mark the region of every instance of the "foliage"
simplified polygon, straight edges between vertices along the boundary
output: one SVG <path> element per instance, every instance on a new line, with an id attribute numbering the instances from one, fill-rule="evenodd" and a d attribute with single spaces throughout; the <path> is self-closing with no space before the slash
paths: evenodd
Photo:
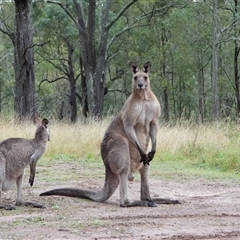
<path id="1" fill-rule="evenodd" d="M 104 73 L 105 79 L 104 114 L 115 113 L 122 107 L 126 98 L 131 93 L 131 75 L 127 65 L 129 61 L 135 61 L 140 67 L 149 60 L 153 63 L 150 76 L 153 90 L 161 102 L 163 110 L 163 119 L 172 123 L 181 120 L 187 120 L 194 122 L 211 120 L 212 110 L 212 88 L 211 77 L 212 69 L 211 65 L 212 51 L 212 1 L 191 1 L 187 0 L 155 1 L 138 0 L 116 21 L 109 32 L 107 58 L 107 68 Z M 81 66 L 81 55 L 78 28 L 76 24 L 63 9 L 67 9 L 73 18 L 77 20 L 77 15 L 74 2 L 61 0 L 62 8 L 48 2 L 33 2 L 33 9 L 35 65 L 37 108 L 40 113 L 52 116 L 56 118 L 70 119 L 70 82 L 68 76 L 68 49 L 70 45 L 73 50 L 72 58 L 74 75 L 76 81 L 77 110 L 79 120 L 83 117 L 81 113 L 83 93 L 82 79 L 84 71 Z M 222 119 L 230 119 L 236 121 L 239 113 L 237 108 L 238 92 L 234 65 L 240 60 L 234 57 L 234 45 L 239 44 L 234 31 L 238 32 L 239 12 L 239 5 L 234 11 L 234 0 L 219 2 L 218 14 L 219 24 L 218 30 L 219 44 L 219 56 L 218 79 L 219 114 Z M 13 57 L 13 47 L 10 38 L 14 28 L 14 14 L 12 13 L 13 3 L 6 2 L 0 10 L 1 14 L 0 21 L 0 80 L 1 84 L 0 93 L 0 110 L 3 116 L 13 115 L 13 101 L 14 95 L 12 89 L 14 85 Z M 101 24 L 101 15 L 105 0 L 97 3 L 95 18 L 95 34 L 96 46 L 100 44 Z M 109 19 L 113 19 L 127 2 L 122 0 L 112 2 L 109 13 Z M 82 1 L 84 17 L 88 15 L 88 0 Z"/>

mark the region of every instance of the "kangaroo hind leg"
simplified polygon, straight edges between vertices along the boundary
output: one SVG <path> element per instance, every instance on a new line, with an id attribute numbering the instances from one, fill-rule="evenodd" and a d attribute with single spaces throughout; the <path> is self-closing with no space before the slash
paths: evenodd
<path id="1" fill-rule="evenodd" d="M 112 148 L 108 155 L 108 163 L 111 170 L 118 178 L 118 183 L 120 180 L 120 206 L 124 206 L 129 204 L 130 202 L 128 187 L 128 178 L 130 166 L 130 157 L 128 143 L 122 139 L 121 138 L 121 142 L 119 138 L 118 143 L 118 145 Z"/>
<path id="2" fill-rule="evenodd" d="M 175 204 L 180 202 L 178 200 L 174 200 L 161 198 L 151 198 L 150 195 L 148 179 L 148 172 L 149 166 L 147 165 L 143 165 L 143 167 L 139 170 L 141 178 L 141 194 L 140 201 L 136 201 L 129 203 L 131 204 L 125 205 L 128 207 L 140 206 L 147 207 L 155 207 L 159 206 L 156 204 Z"/>
<path id="3" fill-rule="evenodd" d="M 144 165 L 140 170 L 141 180 L 141 200 L 146 206 L 155 207 L 158 205 L 156 204 L 176 204 L 181 203 L 177 200 L 174 200 L 166 198 L 151 198 L 150 195 L 148 179 L 148 173 L 149 167 L 148 165 Z"/>
<path id="4" fill-rule="evenodd" d="M 0 153 L 0 209 L 12 210 L 15 209 L 13 206 L 7 205 L 2 204 L 2 197 L 3 185 L 5 180 L 6 174 L 6 169 L 5 171 L 6 165 L 5 159 Z"/>
<path id="5" fill-rule="evenodd" d="M 25 173 L 22 173 L 17 179 L 16 183 L 17 185 L 17 195 L 16 206 L 35 207 L 33 208 L 46 208 L 42 205 L 37 203 L 31 202 L 26 202 L 22 201 L 22 184 L 23 174 Z"/>
<path id="6" fill-rule="evenodd" d="M 1 154 L 0 155 L 0 209 L 10 210 L 14 210 L 15 208 L 14 206 L 6 204 L 2 204 L 2 191 L 5 191 L 11 188 L 11 183 L 6 181 L 6 161 L 5 157 Z"/>
<path id="7" fill-rule="evenodd" d="M 2 204 L 2 200 L 1 195 L 3 188 L 3 186 L 6 174 L 6 162 L 1 153 L 0 156 L 0 204 Z"/>
<path id="8" fill-rule="evenodd" d="M 93 194 L 94 195 L 90 198 L 95 201 L 103 202 L 109 199 L 113 194 L 117 188 L 119 184 L 119 179 L 117 175 L 111 170 L 108 164 L 106 164 L 105 167 L 105 182 L 104 186 L 101 191 L 98 192 Z"/>
<path id="9" fill-rule="evenodd" d="M 148 170 L 148 165 L 144 165 L 140 170 L 141 180 L 141 199 L 140 201 L 136 201 L 130 202 L 124 205 L 124 207 L 133 207 L 140 206 L 153 207 L 158 206 L 151 200 L 150 196 L 148 182 L 148 176 L 147 178 Z"/>

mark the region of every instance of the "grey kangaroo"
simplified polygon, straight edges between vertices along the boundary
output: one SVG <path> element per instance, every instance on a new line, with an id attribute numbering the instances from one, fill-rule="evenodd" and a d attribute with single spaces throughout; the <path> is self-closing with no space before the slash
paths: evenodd
<path id="1" fill-rule="evenodd" d="M 41 120 L 37 117 L 33 117 L 33 122 L 36 126 L 35 138 L 31 139 L 17 138 L 10 138 L 5 140 L 0 143 L 0 208 L 14 209 L 14 206 L 6 205 L 2 205 L 1 192 L 9 190 L 16 182 L 17 188 L 17 193 L 16 206 L 24 206 L 43 207 L 42 205 L 35 203 L 22 201 L 22 182 L 25 168 L 30 164 L 30 176 L 29 180 L 30 186 L 33 186 L 35 175 L 37 162 L 44 153 L 46 148 L 47 143 L 50 139 L 48 128 L 47 130 L 48 120 L 46 119 Z"/>
<path id="2" fill-rule="evenodd" d="M 156 149 L 156 139 L 158 127 L 158 120 L 161 110 L 160 105 L 156 97 L 150 87 L 150 82 L 148 74 L 151 66 L 150 62 L 144 63 L 143 70 L 139 70 L 134 63 L 130 63 L 129 65 L 133 75 L 132 82 L 132 92 L 126 101 L 124 107 L 112 121 L 107 129 L 101 145 L 101 153 L 105 168 L 105 183 L 102 189 L 97 192 L 87 190 L 68 188 L 57 189 L 41 193 L 40 196 L 57 195 L 82 198 L 88 199 L 99 202 L 103 202 L 110 198 L 120 184 L 120 206 L 124 207 L 137 206 L 157 206 L 157 203 L 179 203 L 178 200 L 162 199 L 163 198 L 151 199 L 150 194 L 148 180 L 149 163 L 153 159 Z M 131 201 L 129 197 L 128 188 L 128 180 L 132 181 L 134 179 L 133 174 L 138 170 L 141 177 L 141 192 L 140 201 Z M 151 150 L 148 149 L 151 144 Z"/>

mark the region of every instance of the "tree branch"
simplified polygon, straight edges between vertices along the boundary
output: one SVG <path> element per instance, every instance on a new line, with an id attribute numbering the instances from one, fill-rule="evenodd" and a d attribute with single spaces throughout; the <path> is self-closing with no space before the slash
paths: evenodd
<path id="1" fill-rule="evenodd" d="M 86 28 L 84 19 L 83 14 L 82 8 L 81 7 L 78 1 L 77 0 L 73 0 L 75 6 L 77 11 L 78 19 L 78 23 L 77 25 L 80 31 L 86 34 Z"/>
<path id="2" fill-rule="evenodd" d="M 128 90 L 123 91 L 125 90 L 113 89 L 108 89 L 106 94 L 105 95 L 108 93 L 113 92 L 117 92 L 124 93 L 126 96 L 131 94 L 130 93 L 130 92 L 126 91 Z"/>
<path id="3" fill-rule="evenodd" d="M 136 2 L 139 0 L 132 0 L 132 1 L 125 5 L 113 19 L 105 26 L 107 29 L 110 29 L 113 24 L 125 13 L 128 8 Z"/>
<path id="4" fill-rule="evenodd" d="M 44 79 L 42 80 L 41 81 L 38 86 L 38 91 L 37 92 L 41 91 L 40 90 L 40 87 L 43 82 L 53 83 L 60 80 L 65 79 L 66 81 L 66 78 L 64 77 L 60 77 L 58 78 L 57 78 L 53 80 Z"/>
<path id="5" fill-rule="evenodd" d="M 10 33 L 6 31 L 1 28 L 0 27 L 0 32 L 1 32 L 6 35 L 10 38 L 13 43 L 14 40 L 14 34 L 12 33 Z"/>
<path id="6" fill-rule="evenodd" d="M 134 21 L 131 25 L 124 28 L 112 37 L 112 38 L 109 42 L 107 46 L 107 49 L 109 49 L 111 45 L 112 45 L 116 38 L 123 34 L 124 33 L 134 28 L 140 27 L 144 27 L 149 25 L 150 24 L 137 25 L 133 25 L 137 22 L 141 20 L 138 19 Z"/>
<path id="7" fill-rule="evenodd" d="M 165 14 L 169 11 L 169 9 L 175 6 L 176 5 L 170 5 L 159 9 L 155 9 L 153 6 L 152 10 L 151 10 L 147 12 L 142 12 L 144 13 L 137 18 L 128 26 L 123 29 L 112 37 L 108 44 L 107 48 L 108 50 L 113 43 L 117 37 L 129 30 L 136 27 L 144 27 L 148 25 L 149 24 L 137 25 L 139 26 L 135 25 L 135 24 L 147 18 L 150 19 L 155 15 L 160 12 L 164 15 Z"/>
<path id="8" fill-rule="evenodd" d="M 54 67 L 62 72 L 66 75 L 67 75 L 67 72 L 65 68 L 65 70 L 61 67 L 56 64 L 53 63 L 52 60 L 64 61 L 68 61 L 65 59 L 49 59 L 45 58 L 42 54 L 38 53 L 43 59 Z M 64 67 L 66 68 L 65 65 Z"/>
<path id="9" fill-rule="evenodd" d="M 77 26 L 78 26 L 78 22 L 76 20 L 72 15 L 68 9 L 63 6 L 62 3 L 61 3 L 57 1 L 46 0 L 46 1 L 43 0 L 43 2 L 48 3 L 59 5 L 67 14 L 72 20 L 76 25 Z"/>
<path id="10" fill-rule="evenodd" d="M 0 59 L 0 62 L 10 54 L 11 54 L 11 51 L 9 52 L 4 56 Z"/>

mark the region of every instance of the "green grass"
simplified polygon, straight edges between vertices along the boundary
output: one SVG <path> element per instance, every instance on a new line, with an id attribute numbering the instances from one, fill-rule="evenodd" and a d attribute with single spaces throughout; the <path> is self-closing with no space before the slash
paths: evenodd
<path id="1" fill-rule="evenodd" d="M 217 169 L 211 168 L 203 168 L 186 162 L 172 161 L 164 162 L 160 162 L 155 159 L 151 163 L 151 167 L 149 172 L 149 176 L 152 178 L 159 179 L 176 179 L 176 180 L 180 179 L 185 180 L 183 179 L 189 180 L 187 179 L 202 178 L 216 180 L 223 182 L 228 182 L 233 181 L 237 183 L 240 183 L 240 176 L 233 171 L 226 171 L 224 172 Z"/>
<path id="2" fill-rule="evenodd" d="M 163 162 L 170 165 L 172 164 L 177 165 L 177 168 L 181 171 L 185 171 L 201 173 L 204 175 L 203 172 L 209 172 L 208 175 L 226 178 L 226 177 L 240 179 L 239 175 L 240 167 L 240 130 L 238 125 L 228 124 L 216 123 L 210 125 L 190 126 L 192 125 L 184 126 L 176 126 L 174 127 L 164 126 L 160 128 L 158 150 L 156 157 L 158 162 Z"/>

